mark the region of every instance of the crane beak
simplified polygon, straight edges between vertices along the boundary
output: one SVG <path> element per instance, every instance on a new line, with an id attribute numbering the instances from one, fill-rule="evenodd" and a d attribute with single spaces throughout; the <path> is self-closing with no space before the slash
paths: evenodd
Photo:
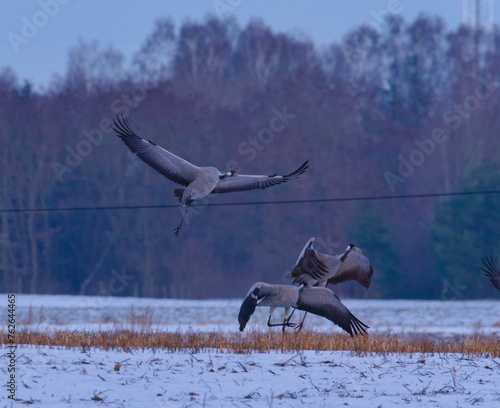
<path id="1" fill-rule="evenodd" d="M 343 255 L 342 255 L 340 259 L 342 263 L 343 262 L 344 262 L 347 257 L 351 251 L 352 249 L 351 245 L 349 245 L 346 249 L 346 250 Z"/>

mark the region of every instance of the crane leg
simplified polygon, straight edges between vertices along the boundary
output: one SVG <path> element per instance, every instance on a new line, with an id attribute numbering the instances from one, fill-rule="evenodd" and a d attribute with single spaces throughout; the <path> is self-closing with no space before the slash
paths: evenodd
<path id="1" fill-rule="evenodd" d="M 184 211 L 182 216 L 180 224 L 176 227 L 174 228 L 173 233 L 177 237 L 182 227 L 184 220 L 185 217 L 189 207 L 189 203 L 188 205 L 185 205 Z"/>
<path id="2" fill-rule="evenodd" d="M 295 330 L 298 332 L 300 332 L 303 326 L 303 324 L 305 320 L 307 313 L 306 311 L 301 322 L 297 325 L 296 324 Z"/>
<path id="3" fill-rule="evenodd" d="M 295 324 L 291 323 L 293 326 L 290 327 L 296 326 L 293 328 L 298 332 L 300 332 L 303 326 L 304 321 L 307 314 L 307 312 L 305 312 L 304 316 L 300 324 Z M 294 307 L 292 311 L 292 312 L 288 317 L 286 320 L 286 323 L 289 324 L 290 320 L 296 309 Z"/>
<path id="4" fill-rule="evenodd" d="M 277 324 L 271 323 L 271 314 L 268 319 L 267 325 L 268 327 L 272 327 L 281 326 L 283 332 L 285 331 L 285 327 L 295 327 L 295 325 L 294 323 L 290 323 L 285 320 L 284 321 L 283 323 L 275 323 Z"/>
<path id="5" fill-rule="evenodd" d="M 296 309 L 294 307 L 290 315 L 286 318 L 286 319 L 287 324 L 290 320 Z"/>

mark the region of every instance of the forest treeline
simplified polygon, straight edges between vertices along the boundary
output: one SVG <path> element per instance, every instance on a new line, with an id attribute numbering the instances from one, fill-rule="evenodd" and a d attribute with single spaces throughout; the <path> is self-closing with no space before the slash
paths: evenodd
<path id="1" fill-rule="evenodd" d="M 1 292 L 208 298 L 242 296 L 257 279 L 282 284 L 308 238 L 317 236 L 317 248 L 326 253 L 340 254 L 350 242 L 359 245 L 372 262 L 375 272 L 369 291 L 350 283 L 334 289 L 342 296 L 369 297 L 458 299 L 495 296 L 495 291 L 480 271 L 481 256 L 500 254 L 500 194 L 449 197 L 209 207 L 205 204 L 259 201 L 296 200 L 498 190 L 500 186 L 500 31 L 496 26 L 487 31 L 463 26 L 449 30 L 439 18 L 422 16 L 410 23 L 392 16 L 376 31 L 370 24 L 356 28 L 341 41 L 321 48 L 304 38 L 274 31 L 257 19 L 243 28 L 231 19 L 220 20 L 213 17 L 175 27 L 169 19 L 160 19 L 129 63 L 119 51 L 95 42 L 79 42 L 69 53 L 66 71 L 43 90 L 36 90 L 7 67 L 0 72 L 0 203 L 2 209 L 67 208 L 177 204 L 171 190 L 177 187 L 131 154 L 110 127 L 114 117 L 124 115 L 138 134 L 199 165 L 211 165 L 248 174 L 287 174 L 309 159 L 311 168 L 297 180 L 265 190 L 213 196 L 199 204 L 176 239 L 171 230 L 180 221 L 181 208 L 0 212 L 0 250 Z"/>

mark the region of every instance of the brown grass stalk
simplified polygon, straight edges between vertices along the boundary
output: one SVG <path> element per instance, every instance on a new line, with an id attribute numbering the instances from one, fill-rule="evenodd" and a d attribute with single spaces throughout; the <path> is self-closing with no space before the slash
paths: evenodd
<path id="1" fill-rule="evenodd" d="M 172 352 L 183 350 L 189 352 L 212 351 L 236 353 L 248 353 L 255 352 L 266 353 L 275 350 L 286 352 L 296 352 L 304 350 L 329 351 L 350 351 L 358 355 L 370 354 L 405 353 L 460 353 L 469 356 L 500 357 L 500 343 L 498 337 L 477 334 L 472 336 L 461 336 L 448 340 L 441 340 L 418 337 L 413 338 L 390 334 L 362 336 L 351 338 L 347 335 L 309 332 L 284 334 L 270 331 L 250 331 L 244 334 L 220 332 L 140 332 L 125 330 L 90 332 L 73 331 L 41 332 L 22 330 L 16 334 L 16 344 L 21 345 L 39 345 L 83 348 L 121 349 L 129 351 L 135 349 L 163 349 Z M 0 343 L 7 344 L 7 336 L 2 334 Z"/>

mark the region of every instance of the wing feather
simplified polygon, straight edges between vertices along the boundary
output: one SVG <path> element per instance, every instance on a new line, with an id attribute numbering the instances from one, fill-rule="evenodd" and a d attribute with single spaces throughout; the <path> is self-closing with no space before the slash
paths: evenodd
<path id="1" fill-rule="evenodd" d="M 371 278 L 373 274 L 373 269 L 368 259 L 358 247 L 354 250 L 351 250 L 344 261 L 340 265 L 336 273 L 328 280 L 328 284 L 338 284 L 350 280 L 354 280 L 367 288 L 370 286 Z"/>
<path id="2" fill-rule="evenodd" d="M 305 172 L 308 167 L 308 161 L 306 161 L 295 171 L 287 175 L 273 175 L 269 176 L 261 175 L 236 175 L 222 179 L 212 192 L 215 194 L 249 190 L 260 189 L 264 189 L 276 185 L 284 183 L 292 179 L 294 179 Z"/>
<path id="3" fill-rule="evenodd" d="M 305 249 L 303 257 L 299 261 L 292 271 L 292 278 L 294 278 L 294 283 L 298 284 L 302 284 L 306 283 L 310 285 L 311 283 L 304 280 L 307 276 L 311 277 L 315 284 L 318 281 L 324 280 L 325 278 L 330 272 L 326 265 L 319 259 L 317 252 L 313 249 Z"/>
<path id="4" fill-rule="evenodd" d="M 325 261 L 327 260 L 323 254 L 318 253 L 313 247 L 314 238 L 311 238 L 303 249 L 291 274 L 291 276 L 295 284 L 302 284 L 311 286 L 319 281 L 322 281 L 332 276 L 332 273 Z"/>
<path id="5" fill-rule="evenodd" d="M 333 292 L 330 289 L 321 287 L 309 287 L 302 290 L 299 295 L 297 309 L 312 313 L 326 318 L 340 327 L 352 336 L 360 334 L 365 334 L 368 326 L 355 317 Z"/>
<path id="6" fill-rule="evenodd" d="M 172 181 L 185 186 L 191 183 L 199 175 L 199 168 L 194 165 L 159 146 L 138 136 L 131 128 L 126 118 L 122 116 L 121 118 L 117 117 L 112 128 L 132 152 L 137 154 L 138 157 L 154 169 Z"/>
<path id="7" fill-rule="evenodd" d="M 484 273 L 489 279 L 494 286 L 500 291 L 500 270 L 497 268 L 496 263 L 496 258 L 493 258 L 493 256 L 489 256 L 491 257 L 486 257 L 482 259 L 482 260 L 484 267 L 481 267 Z"/>

